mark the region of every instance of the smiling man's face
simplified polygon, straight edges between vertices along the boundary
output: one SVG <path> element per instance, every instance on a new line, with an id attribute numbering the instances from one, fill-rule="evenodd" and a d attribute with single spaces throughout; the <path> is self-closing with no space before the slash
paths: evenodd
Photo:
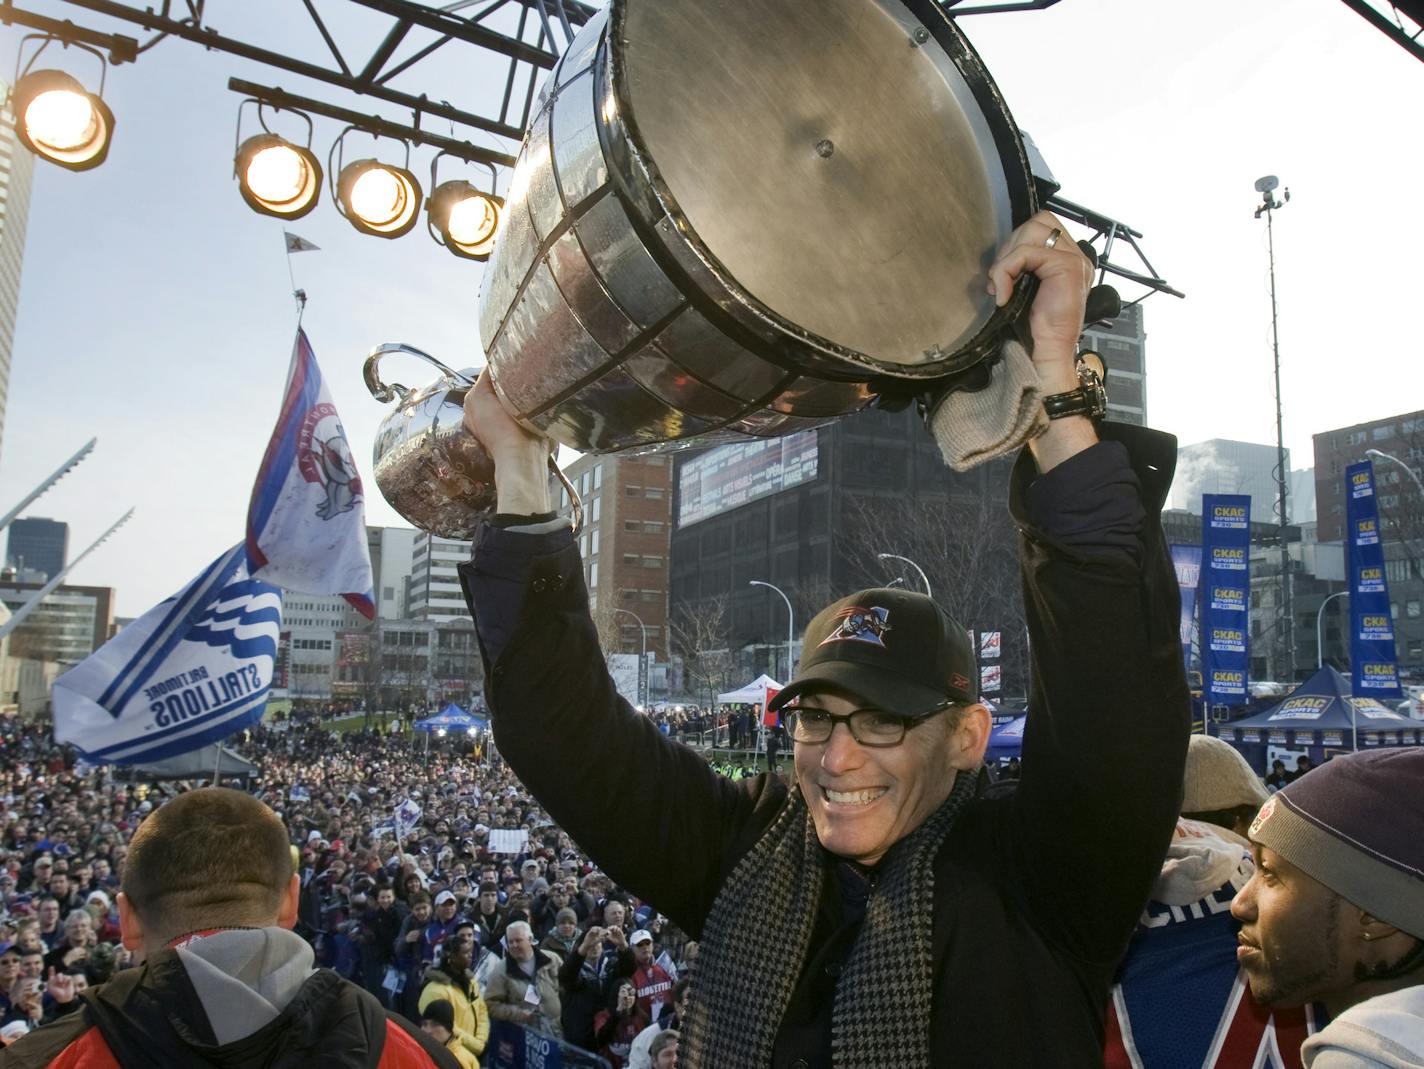
<path id="1" fill-rule="evenodd" d="M 1341 897 L 1268 848 L 1254 844 L 1255 874 L 1233 899 L 1231 912 L 1243 924 L 1239 934 L 1238 961 L 1245 972 L 1254 998 L 1262 1004 L 1283 1007 L 1299 1006 L 1312 1001 L 1321 1001 L 1354 985 L 1353 960 L 1346 952 L 1351 936 L 1350 909 Z"/>
<path id="2" fill-rule="evenodd" d="M 797 780 L 807 804 L 821 845 L 836 856 L 870 866 L 879 861 L 892 845 L 920 826 L 947 798 L 955 782 L 955 719 L 941 712 L 912 727 L 897 746 L 865 747 L 853 739 L 846 723 L 836 723 L 829 739 L 822 743 L 796 743 L 794 759 Z M 866 706 L 864 702 L 841 692 L 824 691 L 805 695 L 800 702 L 801 709 L 817 708 L 841 717 Z"/>

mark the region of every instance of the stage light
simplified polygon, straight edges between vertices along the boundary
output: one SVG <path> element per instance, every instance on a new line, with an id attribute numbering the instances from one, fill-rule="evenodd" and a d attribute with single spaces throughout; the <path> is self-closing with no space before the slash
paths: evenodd
<path id="1" fill-rule="evenodd" d="M 495 195 L 483 192 L 467 181 L 454 180 L 436 186 L 427 203 L 428 225 L 433 237 L 454 255 L 479 261 L 487 261 L 492 253 L 501 218 L 504 201 Z"/>
<path id="2" fill-rule="evenodd" d="M 241 144 L 236 155 L 234 167 L 242 197 L 254 211 L 284 219 L 298 219 L 309 213 L 319 201 L 323 171 L 311 150 L 294 144 L 275 134 L 263 133 L 249 138 Z"/>
<path id="3" fill-rule="evenodd" d="M 59 70 L 41 70 L 26 74 L 17 81 L 11 96 L 10 107 L 15 116 L 16 135 L 25 146 L 40 157 L 70 170 L 81 171 L 96 167 L 106 160 L 115 123 L 113 114 L 99 95 L 87 92 L 78 80 Z"/>
<path id="4" fill-rule="evenodd" d="M 388 238 L 402 237 L 414 226 L 423 197 L 419 183 L 408 170 L 373 159 L 362 159 L 341 168 L 337 185 L 337 199 L 342 214 L 362 233 Z"/>

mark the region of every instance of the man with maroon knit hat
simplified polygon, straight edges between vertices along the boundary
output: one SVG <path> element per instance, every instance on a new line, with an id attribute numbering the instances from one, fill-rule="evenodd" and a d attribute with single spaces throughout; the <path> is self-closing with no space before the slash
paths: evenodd
<path id="1" fill-rule="evenodd" d="M 1233 901 L 1232 912 L 1242 923 L 1238 956 L 1256 1000 L 1279 1007 L 1321 1002 L 1333 1021 L 1302 1047 L 1306 1065 L 1319 1069 L 1424 1065 L 1424 749 L 1386 749 L 1338 757 L 1289 784 L 1265 803 L 1250 829 L 1257 870 Z"/>

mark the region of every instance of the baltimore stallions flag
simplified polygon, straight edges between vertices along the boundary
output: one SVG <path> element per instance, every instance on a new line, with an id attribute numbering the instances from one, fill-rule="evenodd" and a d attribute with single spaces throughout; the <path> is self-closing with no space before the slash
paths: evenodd
<path id="1" fill-rule="evenodd" d="M 249 577 L 241 543 L 224 553 L 179 593 L 159 604 L 53 683 L 55 740 L 74 744 L 88 763 L 139 763 L 190 752 L 246 728 L 261 718 L 272 679 L 281 624 L 281 590 Z"/>
<path id="2" fill-rule="evenodd" d="M 254 485 L 249 508 L 246 546 L 249 574 L 289 590 L 316 595 L 341 594 L 368 619 L 375 618 L 373 583 L 365 523 L 362 484 L 340 421 L 304 331 L 298 330 L 280 415 Z"/>

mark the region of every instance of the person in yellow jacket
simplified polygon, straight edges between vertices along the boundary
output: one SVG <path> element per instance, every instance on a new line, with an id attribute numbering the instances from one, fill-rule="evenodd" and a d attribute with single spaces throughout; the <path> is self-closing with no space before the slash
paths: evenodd
<path id="1" fill-rule="evenodd" d="M 438 999 L 449 1002 L 453 1010 L 453 1033 L 460 1045 L 477 1059 L 484 1051 L 489 1036 L 490 1024 L 489 1013 L 476 981 L 471 972 L 471 948 L 467 940 L 461 938 L 461 931 L 439 945 L 436 964 L 427 970 L 418 1003 L 419 1012 L 423 1015 L 430 1004 Z"/>
<path id="2" fill-rule="evenodd" d="M 463 1069 L 479 1069 L 479 1062 L 475 1055 L 465 1048 L 453 1032 L 454 1020 L 454 1011 L 451 1002 L 441 997 L 430 1001 L 421 1011 L 420 1029 L 429 1037 L 449 1050 Z"/>

